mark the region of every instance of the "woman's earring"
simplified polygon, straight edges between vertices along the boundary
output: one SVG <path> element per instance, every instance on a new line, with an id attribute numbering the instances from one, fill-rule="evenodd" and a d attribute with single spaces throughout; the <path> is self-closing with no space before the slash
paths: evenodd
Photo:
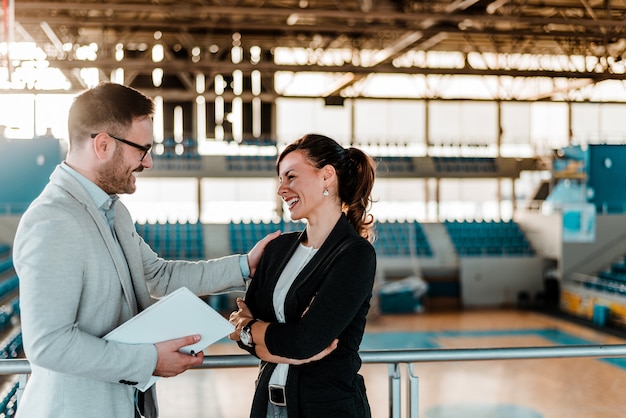
<path id="1" fill-rule="evenodd" d="M 323 195 L 325 196 L 329 196 L 329 192 L 327 188 L 325 190 L 324 188 Z"/>

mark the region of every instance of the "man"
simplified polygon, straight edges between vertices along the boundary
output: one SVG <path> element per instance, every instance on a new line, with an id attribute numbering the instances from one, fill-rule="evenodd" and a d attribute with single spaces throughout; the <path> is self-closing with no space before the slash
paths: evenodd
<path id="1" fill-rule="evenodd" d="M 167 377 L 174 376 L 202 362 L 203 355 L 192 356 L 180 353 L 178 349 L 197 341 L 198 335 L 152 344 L 132 345 L 106 341 L 103 336 L 150 305 L 154 300 L 184 286 L 199 295 L 245 288 L 245 278 L 253 274 L 265 245 L 279 233 L 266 236 L 246 255 L 198 262 L 165 260 L 158 257 L 137 233 L 127 208 L 117 200 L 117 194 L 135 192 L 135 174 L 153 166 L 151 154 L 154 106 L 152 100 L 130 87 L 106 82 L 77 95 L 70 109 L 68 122 L 70 147 L 65 161 L 54 170 L 47 186 L 22 217 L 16 235 L 13 249 L 14 265 L 20 279 L 21 316 L 24 348 L 32 367 L 32 372 L 18 407 L 17 416 L 32 418 L 105 418 L 133 418 L 142 415 L 152 418 L 158 415 L 154 386 L 144 393 L 138 392 L 133 385 L 146 383 L 152 375 Z"/>

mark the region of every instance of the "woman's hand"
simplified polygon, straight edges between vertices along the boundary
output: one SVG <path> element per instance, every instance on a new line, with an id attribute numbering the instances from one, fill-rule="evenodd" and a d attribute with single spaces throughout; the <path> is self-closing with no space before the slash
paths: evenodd
<path id="1" fill-rule="evenodd" d="M 229 335 L 229 339 L 236 341 L 240 341 L 240 334 L 241 330 L 253 317 L 251 312 L 245 303 L 242 298 L 237 298 L 236 302 L 237 304 L 238 310 L 231 313 L 229 318 L 229 322 L 235 326 L 235 331 Z"/>

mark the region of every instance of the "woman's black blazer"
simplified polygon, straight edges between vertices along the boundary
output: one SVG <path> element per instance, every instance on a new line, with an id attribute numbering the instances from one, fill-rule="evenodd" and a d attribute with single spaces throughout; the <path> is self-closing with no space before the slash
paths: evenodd
<path id="1" fill-rule="evenodd" d="M 338 346 L 330 355 L 319 361 L 299 366 L 291 366 L 286 383 L 287 404 L 289 417 L 367 417 L 371 416 L 363 379 L 358 373 L 362 363 L 358 352 L 363 335 L 373 287 L 376 267 L 376 255 L 372 245 L 357 234 L 343 214 L 327 239 L 315 255 L 299 274 L 286 296 L 285 307 L 286 324 L 278 323 L 274 313 L 273 294 L 277 281 L 287 262 L 305 236 L 306 232 L 285 233 L 268 244 L 246 295 L 246 302 L 254 317 L 270 323 L 265 336 L 265 342 L 271 354 L 296 359 L 306 359 L 320 352 L 338 337 Z M 250 417 L 265 418 L 268 399 L 268 381 L 276 365 L 262 361 Z"/>

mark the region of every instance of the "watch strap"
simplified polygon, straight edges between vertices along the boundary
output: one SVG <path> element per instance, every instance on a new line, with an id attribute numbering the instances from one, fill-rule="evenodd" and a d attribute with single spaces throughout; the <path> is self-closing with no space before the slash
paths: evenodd
<path id="1" fill-rule="evenodd" d="M 243 328 L 248 330 L 248 332 L 251 332 L 251 327 L 254 323 L 260 321 L 257 319 L 253 319 L 247 323 Z"/>
<path id="2" fill-rule="evenodd" d="M 258 321 L 258 319 L 253 319 L 247 323 L 242 329 L 242 332 L 246 334 L 248 338 L 248 342 L 246 345 L 250 347 L 254 347 L 255 344 L 252 336 L 251 327 L 254 323 Z"/>

